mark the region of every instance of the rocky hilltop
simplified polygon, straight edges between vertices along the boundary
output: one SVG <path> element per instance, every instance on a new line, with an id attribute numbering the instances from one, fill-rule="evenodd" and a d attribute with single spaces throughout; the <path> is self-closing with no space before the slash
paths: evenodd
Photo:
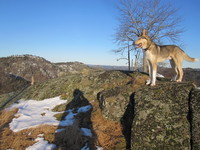
<path id="1" fill-rule="evenodd" d="M 83 106 L 89 103 L 93 108 L 89 115 L 85 115 L 79 116 L 79 127 L 86 126 L 93 131 L 93 137 L 86 140 L 90 140 L 90 148 L 93 149 L 95 144 L 101 145 L 104 149 L 131 149 L 135 150 L 142 149 L 177 149 L 196 150 L 200 149 L 199 133 L 200 107 L 199 98 L 200 100 L 200 90 L 196 89 L 194 84 L 188 82 L 180 83 L 171 82 L 165 79 L 158 79 L 158 84 L 154 87 L 145 86 L 145 80 L 149 77 L 145 74 L 136 72 L 115 71 L 95 70 L 75 74 L 70 74 L 43 82 L 29 87 L 17 99 L 21 98 L 26 99 L 36 99 L 41 100 L 59 95 L 63 98 L 68 100 L 68 102 L 55 108 L 58 111 L 63 111 L 69 108 L 71 109 Z M 63 142 L 54 141 L 61 147 L 66 146 L 67 141 Z M 83 98 L 78 98 L 81 93 Z M 73 141 L 73 137 L 69 140 Z"/>
<path id="2" fill-rule="evenodd" d="M 89 148 L 93 150 L 97 144 L 106 150 L 113 149 L 130 149 L 135 150 L 146 149 L 157 150 L 164 149 L 169 150 L 173 149 L 196 150 L 200 149 L 200 95 L 200 90 L 196 88 L 194 84 L 190 82 L 185 82 L 181 83 L 171 82 L 167 79 L 159 78 L 156 87 L 145 86 L 145 81 L 149 75 L 137 72 L 117 71 L 113 70 L 83 69 L 82 71 L 74 73 L 68 73 L 61 76 L 43 81 L 30 86 L 18 93 L 13 94 L 10 98 L 0 95 L 6 103 L 5 108 L 9 104 L 15 102 L 20 99 L 30 99 L 41 100 L 54 97 L 59 96 L 63 99 L 67 99 L 66 103 L 55 107 L 53 111 L 58 111 L 62 113 L 56 116 L 58 120 L 63 120 L 69 114 L 65 113 L 68 110 L 76 110 L 81 107 L 91 105 L 92 109 L 87 113 L 83 113 L 76 116 L 77 121 L 76 126 L 70 127 L 66 127 L 66 131 L 74 131 L 73 136 L 67 136 L 69 132 L 53 133 L 46 134 L 45 139 L 50 143 L 54 143 L 61 149 L 73 149 L 73 143 L 76 142 L 80 143 L 79 148 L 83 147 L 86 140 Z M 91 130 L 92 136 L 84 138 L 77 128 L 87 128 Z M 14 138 L 18 138 L 11 132 L 0 130 L 5 139 L 8 136 Z M 67 67 L 62 63 L 54 65 L 67 71 L 71 67 Z M 16 148 L 11 146 L 4 141 L 4 149 L 9 148 Z M 29 138 L 25 139 L 25 141 L 32 140 Z"/>
<path id="3" fill-rule="evenodd" d="M 76 73 L 81 71 L 86 68 L 86 69 L 89 68 L 85 64 L 77 62 L 57 63 L 53 63 L 43 58 L 38 56 L 28 55 L 15 55 L 17 56 L 4 57 L 0 58 L 0 67 L 1 71 L 7 74 L 11 74 L 22 77 L 28 81 L 31 81 L 32 76 L 34 77 L 34 81 L 37 82 L 41 82 L 46 80 L 49 79 L 55 78 L 67 73 Z"/>

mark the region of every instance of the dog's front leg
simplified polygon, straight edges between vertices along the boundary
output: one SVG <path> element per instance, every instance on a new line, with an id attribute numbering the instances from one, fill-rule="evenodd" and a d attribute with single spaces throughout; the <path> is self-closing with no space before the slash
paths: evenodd
<path id="1" fill-rule="evenodd" d="M 155 86 L 156 84 L 156 80 L 157 68 L 157 64 L 156 63 L 152 63 L 152 79 L 151 86 Z"/>
<path id="2" fill-rule="evenodd" d="M 147 62 L 149 75 L 149 79 L 147 80 L 146 81 L 146 85 L 150 85 L 152 80 L 152 69 L 151 64 L 148 60 Z"/>

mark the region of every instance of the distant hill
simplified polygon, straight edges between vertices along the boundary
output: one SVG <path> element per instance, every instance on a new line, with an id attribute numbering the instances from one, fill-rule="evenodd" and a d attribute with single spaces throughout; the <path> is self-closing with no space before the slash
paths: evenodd
<path id="1" fill-rule="evenodd" d="M 119 66 L 105 65 L 94 65 L 90 64 L 87 66 L 93 67 L 91 68 L 96 68 L 110 70 L 128 70 L 128 67 L 126 66 Z"/>
<path id="2" fill-rule="evenodd" d="M 88 66 L 82 63 L 77 62 L 57 63 L 53 63 L 43 58 L 38 56 L 28 55 L 15 55 L 17 56 L 4 57 L 0 58 L 0 68 L 3 73 L 17 75 L 15 76 L 19 76 L 27 80 L 27 81 L 31 81 L 31 77 L 34 76 L 34 78 L 35 82 L 39 82 L 58 77 L 66 73 L 75 73 L 83 70 L 84 69 L 88 68 Z"/>

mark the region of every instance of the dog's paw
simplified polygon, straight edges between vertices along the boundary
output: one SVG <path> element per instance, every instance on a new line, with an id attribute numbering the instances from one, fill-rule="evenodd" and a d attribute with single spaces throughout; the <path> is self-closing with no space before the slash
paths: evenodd
<path id="1" fill-rule="evenodd" d="M 155 84 L 151 83 L 150 86 L 155 86 L 157 84 L 153 83 Z"/>
<path id="2" fill-rule="evenodd" d="M 150 85 L 151 83 L 150 79 L 148 80 L 146 80 L 146 85 Z"/>

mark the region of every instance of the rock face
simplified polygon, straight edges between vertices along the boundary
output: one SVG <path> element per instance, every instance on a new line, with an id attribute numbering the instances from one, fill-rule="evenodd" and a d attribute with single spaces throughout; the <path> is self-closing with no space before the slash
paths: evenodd
<path id="1" fill-rule="evenodd" d="M 189 96 L 190 92 L 193 87 L 193 84 L 183 84 L 170 83 L 168 84 L 162 84 L 155 87 L 147 87 L 139 89 L 135 94 L 134 99 L 135 103 L 134 118 L 132 126 L 132 136 L 131 134 L 132 142 L 132 149 L 180 149 L 187 150 L 191 149 L 191 144 L 190 142 L 191 138 L 190 127 L 190 123 L 188 119 L 189 111 Z"/>
<path id="2" fill-rule="evenodd" d="M 120 121 L 120 120 L 124 113 L 126 109 L 127 105 L 129 102 L 129 96 L 131 93 L 131 87 L 129 85 L 125 85 L 127 86 L 117 87 L 113 89 L 103 91 L 99 93 L 98 94 L 98 99 L 100 106 L 101 110 L 102 108 L 102 113 L 106 119 L 107 118 L 116 121 Z"/>
<path id="3" fill-rule="evenodd" d="M 191 145 L 192 143 L 193 150 L 199 150 L 200 148 L 200 90 L 196 90 L 198 89 L 192 91 L 190 97 L 191 95 L 190 100 L 190 110 L 191 116 L 190 114 L 191 127 L 190 127 L 192 132 L 191 134 L 192 138 Z"/>
<path id="4" fill-rule="evenodd" d="M 188 150 L 193 149 L 197 150 L 200 149 L 200 135 L 200 125 L 199 127 L 200 121 L 200 101 L 200 90 L 194 90 L 195 88 L 193 84 L 189 83 L 185 83 L 163 82 L 159 82 L 155 87 L 143 86 L 137 89 L 134 89 L 133 85 L 131 86 L 120 87 L 113 89 L 103 91 L 99 93 L 98 100 L 102 110 L 103 116 L 109 119 L 121 122 L 122 126 L 123 133 L 126 140 L 127 144 L 126 148 L 135 150 L 142 149 L 160 150 L 161 149 L 181 149 Z"/>

